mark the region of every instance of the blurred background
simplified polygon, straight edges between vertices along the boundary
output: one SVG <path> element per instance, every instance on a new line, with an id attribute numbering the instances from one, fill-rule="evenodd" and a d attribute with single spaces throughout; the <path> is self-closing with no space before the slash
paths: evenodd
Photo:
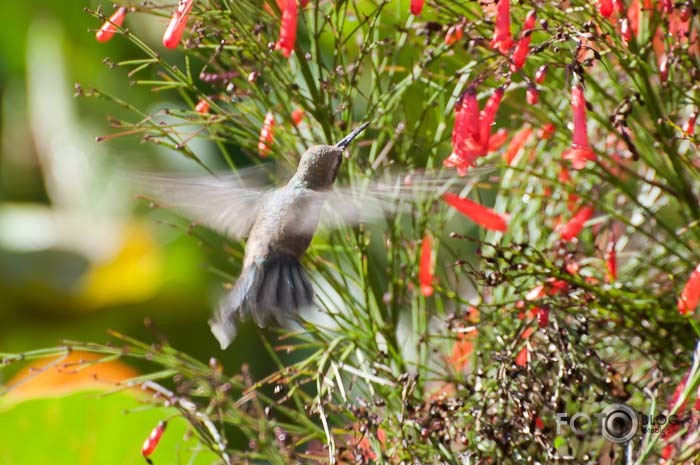
<path id="1" fill-rule="evenodd" d="M 131 168 L 203 172 L 179 155 L 139 142 L 138 135 L 96 142 L 96 137 L 113 133 L 108 124 L 108 115 L 120 116 L 120 108 L 107 101 L 74 97 L 76 82 L 83 88 L 95 87 L 129 101 L 139 101 L 157 108 L 170 96 L 177 106 L 177 94 L 152 93 L 142 86 L 131 86 L 125 71 L 110 68 L 104 58 L 115 61 L 141 56 L 118 35 L 108 43 L 98 43 L 93 36 L 102 23 L 84 11 L 85 7 L 96 8 L 100 2 L 81 0 L 33 0 L 3 3 L 4 22 L 0 37 L 0 353 L 14 353 L 60 345 L 62 340 L 109 341 L 108 328 L 153 343 L 161 332 L 172 345 L 206 361 L 214 353 L 229 371 L 241 368 L 241 347 L 260 344 L 257 331 L 242 331 L 236 349 L 222 354 L 206 323 L 226 278 L 212 271 L 217 261 L 223 262 L 219 237 L 206 243 L 183 232 L 172 215 L 151 211 L 145 201 L 138 200 L 126 174 Z M 116 379 L 141 372 L 141 366 L 123 367 L 121 361 L 79 381 L 68 376 L 37 376 L 0 398 L 0 421 L 5 432 L 0 438 L 0 464 L 31 463 L 129 463 L 139 460 L 141 442 L 164 413 L 152 410 L 131 417 L 122 411 L 141 404 L 132 394 L 118 394 L 105 399 L 75 391 L 91 388 L 90 379 Z M 126 26 L 136 31 L 160 52 L 167 53 L 159 43 L 166 21 L 147 15 L 127 16 Z M 194 140 L 192 149 L 215 169 L 219 165 L 214 148 Z M 10 384 L 27 373 L 18 373 L 19 365 L 0 368 L 0 384 Z M 254 374 L 265 374 L 269 361 L 255 360 L 245 354 Z M 113 5 L 103 1 L 103 10 L 110 15 Z M 146 327 L 148 317 L 157 329 Z"/>

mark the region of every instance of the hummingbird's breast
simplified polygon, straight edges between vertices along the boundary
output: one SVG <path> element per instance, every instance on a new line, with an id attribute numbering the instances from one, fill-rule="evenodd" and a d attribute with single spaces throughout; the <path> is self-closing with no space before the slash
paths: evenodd
<path id="1" fill-rule="evenodd" d="M 274 190 L 267 194 L 250 233 L 246 247 L 246 262 L 251 261 L 255 258 L 264 258 L 272 254 L 287 254 L 300 258 L 308 248 L 318 226 L 323 200 L 321 192 L 299 187 L 286 186 L 279 189 Z"/>

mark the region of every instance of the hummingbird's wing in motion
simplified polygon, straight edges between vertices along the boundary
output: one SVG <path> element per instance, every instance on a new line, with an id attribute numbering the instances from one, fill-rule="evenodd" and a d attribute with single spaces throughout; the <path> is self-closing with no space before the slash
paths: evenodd
<path id="1" fill-rule="evenodd" d="M 308 191 L 303 200 L 304 204 L 294 221 L 294 226 L 299 233 L 313 235 L 318 225 L 318 216 L 310 213 L 322 208 L 321 226 L 327 229 L 335 229 L 344 225 L 348 226 L 377 221 L 399 212 L 410 212 L 416 203 L 432 199 L 436 200 L 447 191 L 461 191 L 474 185 L 478 177 L 491 169 L 472 169 L 467 177 L 457 177 L 453 171 L 437 171 L 387 172 L 372 179 L 368 178 L 352 186 L 336 186 L 330 191 Z M 263 197 L 272 186 L 267 180 L 266 168 L 254 167 L 241 169 L 235 174 L 212 176 L 190 177 L 148 174 L 135 176 L 144 189 L 159 206 L 170 208 L 227 236 L 238 239 L 246 236 L 255 220 Z"/>
<path id="2" fill-rule="evenodd" d="M 332 229 L 339 227 L 341 223 L 347 225 L 354 225 L 364 222 L 376 221 L 393 214 L 412 211 L 417 203 L 428 201 L 437 201 L 446 192 L 462 192 L 473 187 L 481 175 L 492 170 L 487 168 L 474 169 L 465 177 L 457 177 L 454 172 L 438 171 L 419 171 L 400 173 L 387 173 L 378 179 L 369 180 L 361 184 L 350 186 L 339 186 L 330 191 L 319 196 L 319 202 L 324 202 L 325 210 L 321 222 L 323 227 Z"/>
<path id="3" fill-rule="evenodd" d="M 139 173 L 134 176 L 139 189 L 144 192 L 143 198 L 154 201 L 158 206 L 172 209 L 196 222 L 203 224 L 229 237 L 237 239 L 245 237 L 249 233 L 258 211 L 260 203 L 267 190 L 272 187 L 266 175 L 269 170 L 259 167 L 239 169 L 236 174 L 228 174 L 217 177 L 211 176 L 183 176 Z"/>

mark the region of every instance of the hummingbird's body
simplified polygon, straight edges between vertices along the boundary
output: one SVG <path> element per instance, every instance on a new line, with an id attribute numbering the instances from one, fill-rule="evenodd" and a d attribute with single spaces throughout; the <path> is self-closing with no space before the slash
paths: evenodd
<path id="1" fill-rule="evenodd" d="M 249 233 L 241 275 L 228 295 L 222 302 L 210 324 L 214 334 L 224 348 L 230 344 L 237 332 L 236 321 L 251 315 L 258 326 L 265 327 L 271 318 L 282 324 L 298 309 L 311 305 L 313 301 L 313 289 L 306 273 L 299 261 L 309 246 L 318 226 L 325 193 L 331 188 L 337 176 L 342 159 L 342 152 L 349 142 L 367 125 L 363 125 L 334 146 L 313 146 L 303 154 L 295 174 L 286 186 L 266 192 L 259 201 L 257 213 Z"/>

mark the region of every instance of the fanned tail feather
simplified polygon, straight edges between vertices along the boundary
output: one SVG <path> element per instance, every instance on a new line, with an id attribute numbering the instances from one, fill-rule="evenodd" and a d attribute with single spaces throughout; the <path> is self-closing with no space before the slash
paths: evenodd
<path id="1" fill-rule="evenodd" d="M 313 289 L 306 273 L 297 259 L 292 256 L 280 256 L 259 261 L 245 268 L 231 291 L 222 301 L 215 315 L 209 322 L 212 332 L 221 345 L 222 349 L 227 348 L 237 335 L 237 322 L 250 316 L 259 327 L 265 327 L 272 320 L 282 326 L 293 317 L 299 309 L 309 306 L 313 301 Z"/>

